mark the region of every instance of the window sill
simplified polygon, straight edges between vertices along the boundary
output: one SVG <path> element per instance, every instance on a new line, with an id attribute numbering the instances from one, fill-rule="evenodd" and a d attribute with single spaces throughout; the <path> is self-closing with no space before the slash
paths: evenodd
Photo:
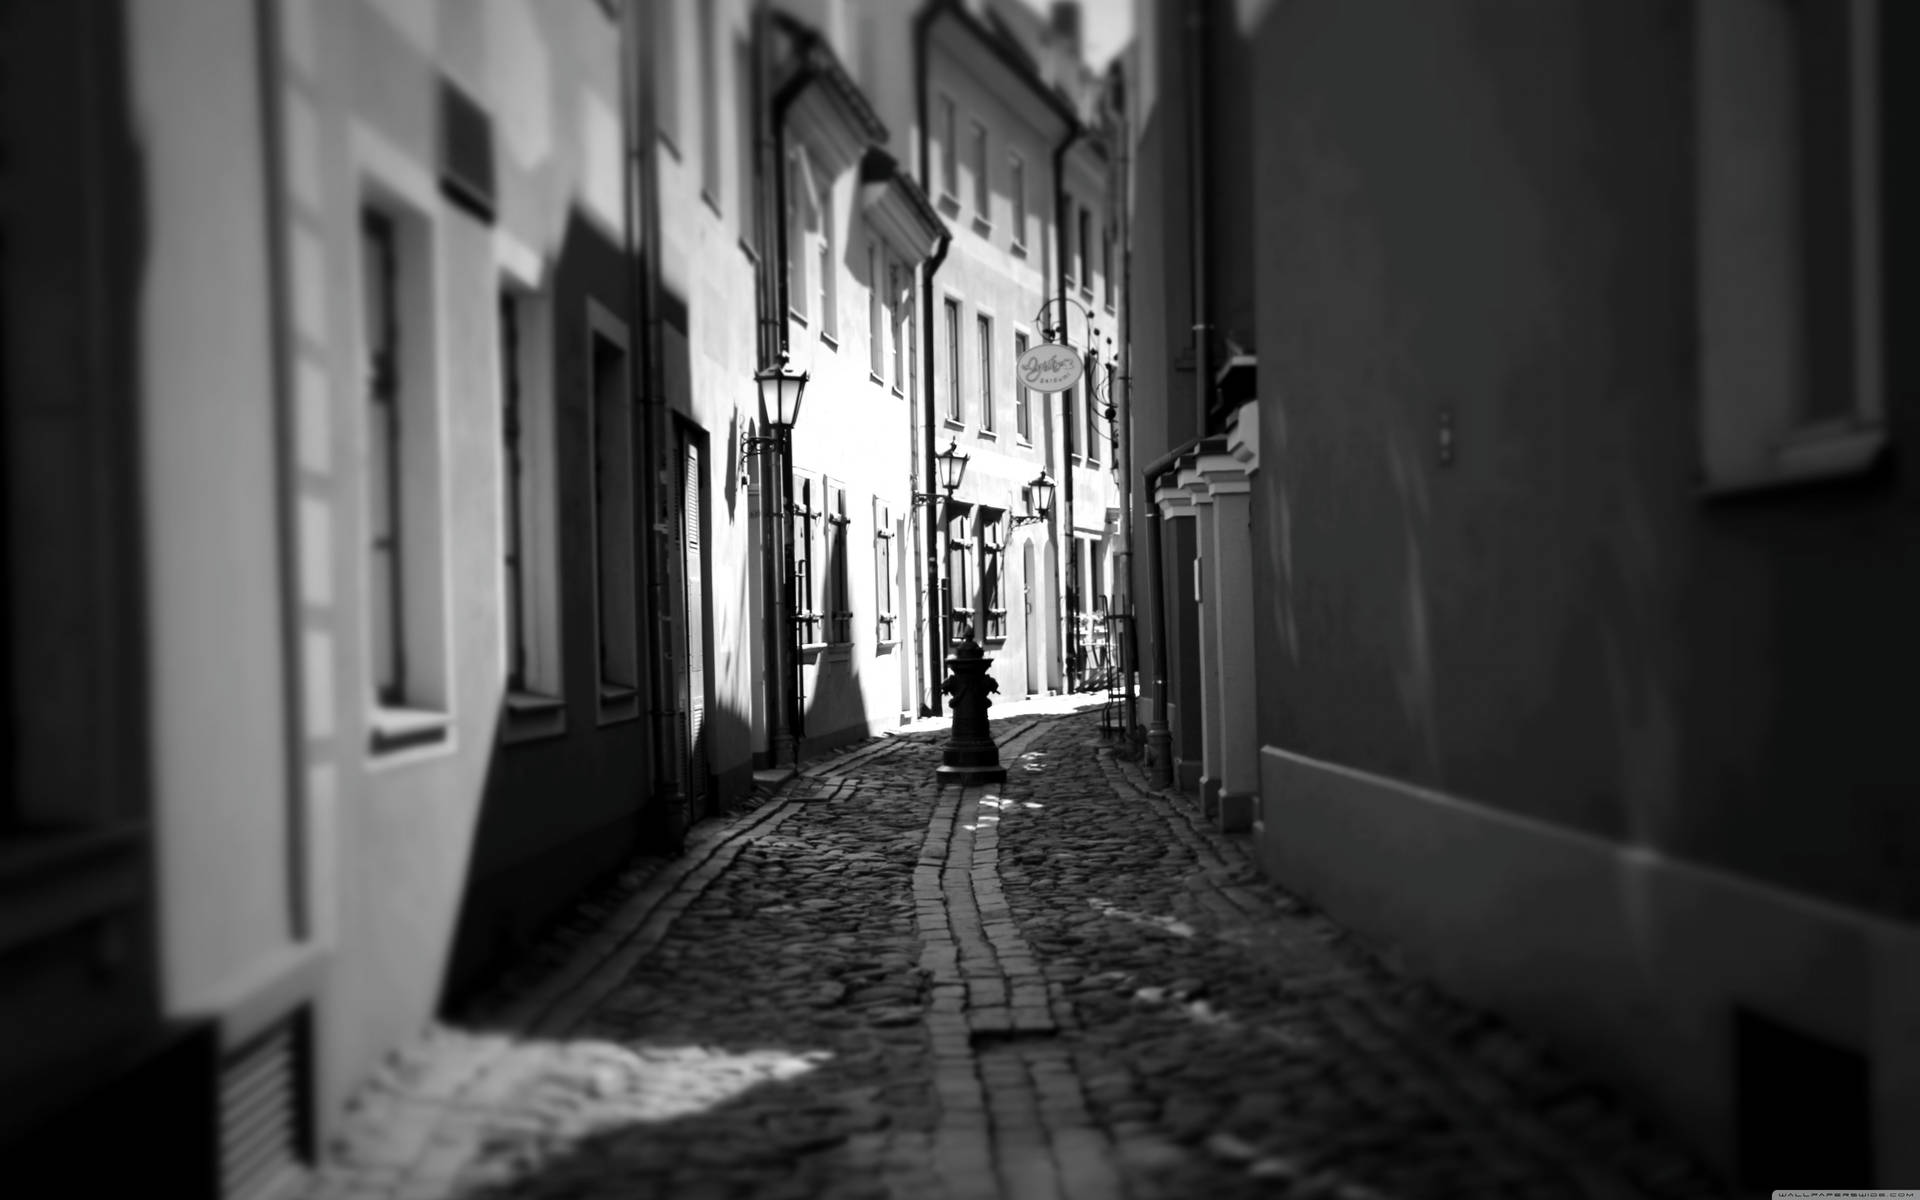
<path id="1" fill-rule="evenodd" d="M 984 238 L 990 237 L 993 227 L 991 221 L 979 216 L 974 216 L 971 222 L 971 227 L 976 234 Z"/>
<path id="2" fill-rule="evenodd" d="M 637 718 L 640 714 L 639 689 L 633 685 L 601 681 L 598 687 L 598 724 L 605 725 Z"/>
<path id="3" fill-rule="evenodd" d="M 450 733 L 453 718 L 448 713 L 430 710 L 376 706 L 370 715 L 370 749 L 376 754 L 384 754 L 446 742 Z"/>
<path id="4" fill-rule="evenodd" d="M 884 639 L 880 640 L 875 643 L 876 653 L 889 653 L 896 649 L 900 644 L 897 638 L 892 639 Z"/>
<path id="5" fill-rule="evenodd" d="M 1018 446 L 1025 449 L 1033 449 L 1033 444 L 1028 436 L 1023 434 L 1016 434 L 1015 441 Z"/>
<path id="6" fill-rule="evenodd" d="M 104 930 L 111 913 L 138 914 L 144 897 L 144 865 L 152 830 L 141 822 L 82 829 L 10 830 L 0 848 L 0 880 L 6 887 L 9 903 L 0 913 L 0 952 L 7 952 L 93 925 Z M 116 927 L 125 918 L 113 918 Z"/>
<path id="7" fill-rule="evenodd" d="M 509 691 L 504 700 L 504 719 L 501 730 L 502 742 L 514 743 L 558 735 L 565 732 L 565 702 L 560 697 L 527 691 Z"/>
<path id="8" fill-rule="evenodd" d="M 957 197 L 950 193 L 943 190 L 936 201 L 936 205 L 944 216 L 957 216 L 960 206 Z"/>
<path id="9" fill-rule="evenodd" d="M 743 237 L 737 239 L 737 246 L 750 263 L 757 268 L 762 260 L 756 248 Z"/>
<path id="10" fill-rule="evenodd" d="M 870 371 L 869 376 L 869 381 L 874 385 L 883 389 L 888 386 L 884 378 L 881 374 Z"/>
<path id="11" fill-rule="evenodd" d="M 842 663 L 851 661 L 853 646 L 851 642 L 829 644 L 826 648 L 824 660 L 829 663 Z"/>
<path id="12" fill-rule="evenodd" d="M 959 431 L 965 431 L 967 427 L 963 421 L 957 418 L 950 416 L 944 416 L 942 420 L 943 427 L 950 430 Z"/>
<path id="13" fill-rule="evenodd" d="M 839 345 L 838 339 L 832 334 L 823 329 L 819 332 L 819 341 L 831 351 L 837 352 Z"/>
<path id="14" fill-rule="evenodd" d="M 1745 477 L 1715 480 L 1698 489 L 1696 494 L 1707 500 L 1735 497 L 1855 477 L 1868 473 L 1882 460 L 1888 449 L 1888 438 L 1883 425 L 1828 424 L 1797 429 L 1776 443 L 1772 468 Z"/>
<path id="15" fill-rule="evenodd" d="M 904 398 L 904 387 L 898 384 L 891 385 L 891 390 L 894 396 Z"/>
<path id="16" fill-rule="evenodd" d="M 1015 241 L 1010 244 L 1010 251 L 1014 256 L 1022 258 L 1028 257 L 1028 251 L 1026 243 L 1019 241 Z"/>
<path id="17" fill-rule="evenodd" d="M 707 187 L 703 186 L 700 190 L 700 198 L 715 216 L 724 219 L 724 215 L 719 201 Z"/>
<path id="18" fill-rule="evenodd" d="M 989 427 L 983 427 L 978 430 L 977 437 L 989 441 L 998 441 L 998 436 L 995 430 Z"/>
<path id="19" fill-rule="evenodd" d="M 806 315 L 790 308 L 788 312 L 788 318 L 791 323 L 797 324 L 802 327 L 807 327 L 808 323 L 808 319 Z"/>
<path id="20" fill-rule="evenodd" d="M 681 152 L 677 144 L 675 135 L 663 128 L 656 127 L 656 136 L 659 143 L 668 153 L 676 163 L 683 161 Z"/>

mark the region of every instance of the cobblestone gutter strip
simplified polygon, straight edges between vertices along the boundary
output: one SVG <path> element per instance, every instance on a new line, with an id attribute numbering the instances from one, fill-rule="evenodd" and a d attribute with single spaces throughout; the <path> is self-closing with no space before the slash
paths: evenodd
<path id="1" fill-rule="evenodd" d="M 1014 802 L 995 789 L 957 788 L 937 800 L 914 879 L 916 925 L 923 944 L 921 966 L 931 982 L 932 1003 L 928 1018 L 940 1115 L 933 1148 L 933 1169 L 950 1200 L 991 1200 L 996 1197 L 1104 1200 L 1120 1193 L 1108 1160 L 1109 1144 L 1092 1121 L 1066 1046 L 1054 1037 L 1073 1015 L 1062 993 L 1049 987 L 1034 952 L 1015 927 L 998 878 L 998 814 Z M 1043 731 L 1040 721 L 1000 737 L 1003 762 L 1016 762 Z"/>

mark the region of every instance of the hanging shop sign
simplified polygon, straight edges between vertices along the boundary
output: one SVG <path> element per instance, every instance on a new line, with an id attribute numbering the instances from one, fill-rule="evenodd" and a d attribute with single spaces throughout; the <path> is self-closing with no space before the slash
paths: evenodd
<path id="1" fill-rule="evenodd" d="M 1030 389 L 1046 393 L 1062 392 L 1074 386 L 1082 375 L 1083 365 L 1080 355 L 1069 345 L 1058 343 L 1043 343 L 1032 347 L 1019 356 L 1017 364 L 1020 382 Z"/>

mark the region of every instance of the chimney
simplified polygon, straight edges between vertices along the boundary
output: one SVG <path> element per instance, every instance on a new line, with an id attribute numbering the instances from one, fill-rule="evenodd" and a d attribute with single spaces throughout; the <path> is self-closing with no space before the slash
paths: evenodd
<path id="1" fill-rule="evenodd" d="M 1082 52 L 1082 16 L 1081 7 L 1077 0 L 1057 0 L 1051 5 L 1050 22 L 1051 31 L 1055 39 L 1070 51 L 1075 61 L 1080 59 Z"/>

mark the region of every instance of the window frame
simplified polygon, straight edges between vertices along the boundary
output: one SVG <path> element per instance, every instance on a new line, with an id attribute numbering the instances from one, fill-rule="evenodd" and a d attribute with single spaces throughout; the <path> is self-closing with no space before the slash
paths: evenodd
<path id="1" fill-rule="evenodd" d="M 522 273 L 502 270 L 497 294 L 499 387 L 502 410 L 502 613 L 505 647 L 503 741 L 564 732 L 564 657 L 562 650 L 553 400 L 551 382 L 551 297 L 536 288 L 537 264 Z M 517 540 L 519 580 L 514 579 L 506 564 L 509 530 Z M 508 420 L 517 424 L 517 442 L 509 445 Z M 520 660 L 516 665 L 514 637 L 518 636 Z"/>
<path id="2" fill-rule="evenodd" d="M 1009 189 L 1012 206 L 1011 221 L 1011 247 L 1017 253 L 1024 254 L 1027 246 L 1027 233 L 1030 216 L 1027 199 L 1026 165 L 1024 158 L 1018 151 L 1009 149 Z"/>
<path id="3" fill-rule="evenodd" d="M 947 359 L 947 388 L 948 394 L 944 420 L 954 427 L 964 427 L 964 418 L 960 338 L 962 310 L 962 301 L 957 297 L 948 294 L 944 299 L 944 305 Z"/>
<path id="4" fill-rule="evenodd" d="M 789 521 L 789 534 L 794 553 L 793 586 L 796 608 L 792 616 L 796 638 L 803 650 L 824 648 L 824 620 L 817 592 L 820 585 L 817 557 L 816 534 L 822 510 L 814 507 L 815 483 L 825 484 L 811 475 L 795 472 L 792 508 Z"/>
<path id="5" fill-rule="evenodd" d="M 629 326 L 607 307 L 589 295 L 584 343 L 587 388 L 588 433 L 586 478 L 593 530 L 595 697 L 599 724 L 638 719 L 643 678 L 641 671 L 639 570 L 636 513 L 641 478 L 633 451 L 632 354 Z M 602 372 L 600 350 L 602 343 L 618 353 L 619 377 L 609 393 Z M 621 469 L 610 480 L 604 473 L 609 461 Z M 609 667 L 624 667 L 624 674 L 613 671 Z"/>
<path id="6" fill-rule="evenodd" d="M 951 95 L 942 92 L 940 96 L 941 141 L 940 154 L 941 173 L 939 198 L 953 208 L 958 206 L 958 190 L 957 103 Z"/>
<path id="7" fill-rule="evenodd" d="M 1079 209 L 1076 257 L 1080 271 L 1078 279 L 1079 289 L 1084 297 L 1091 298 L 1093 290 L 1093 281 L 1091 275 L 1091 209 L 1083 205 Z"/>
<path id="8" fill-rule="evenodd" d="M 990 437 L 996 434 L 996 421 L 994 387 L 993 315 L 976 308 L 977 389 L 979 406 L 979 433 Z"/>
<path id="9" fill-rule="evenodd" d="M 886 380 L 888 331 L 891 327 L 890 282 L 890 264 L 878 238 L 870 233 L 867 238 L 869 372 L 872 382 L 885 386 Z"/>
<path id="10" fill-rule="evenodd" d="M 457 692 L 450 643 L 446 477 L 444 373 L 441 367 L 439 191 L 423 170 L 368 128 L 354 126 L 353 148 L 359 170 L 358 224 L 363 240 L 373 225 L 385 225 L 391 251 L 381 304 L 391 316 L 386 377 L 392 391 L 388 417 L 395 436 L 385 484 L 394 541 L 390 561 L 390 620 L 401 666 L 393 685 L 382 688 L 376 668 L 372 507 L 379 502 L 373 483 L 374 401 L 369 394 L 360 406 L 363 459 L 369 468 L 360 488 L 366 598 L 360 659 L 365 673 L 366 752 L 374 770 L 452 751 L 454 742 L 452 698 Z M 353 287 L 360 318 L 354 323 L 361 359 L 370 366 L 375 352 L 369 340 L 368 267 L 365 242 L 353 259 Z M 366 384 L 375 385 L 375 372 L 369 368 Z"/>
<path id="11" fill-rule="evenodd" d="M 884 648 L 898 644 L 898 616 L 896 605 L 894 546 L 897 535 L 892 519 L 890 506 L 877 495 L 873 498 L 875 582 L 875 633 L 878 646 Z"/>
<path id="12" fill-rule="evenodd" d="M 991 227 L 991 194 L 989 168 L 990 161 L 989 132 L 986 123 L 976 118 L 970 122 L 972 167 L 974 176 L 972 201 L 974 221 L 980 226 Z"/>
<path id="13" fill-rule="evenodd" d="M 1031 445 L 1031 390 L 1023 381 L 1018 365 L 1020 359 L 1031 347 L 1031 336 L 1027 330 L 1017 327 L 1013 331 L 1014 347 L 1014 371 L 1015 435 L 1024 444 Z"/>
<path id="14" fill-rule="evenodd" d="M 828 478 L 825 489 L 828 508 L 822 525 L 826 543 L 826 594 L 823 609 L 826 620 L 825 636 L 829 647 L 847 646 L 853 641 L 853 620 L 849 550 L 847 533 L 851 520 L 848 508 L 846 486 Z"/>
<path id="15" fill-rule="evenodd" d="M 982 518 L 982 529 L 979 541 L 980 564 L 981 622 L 981 642 L 1002 642 L 1008 637 L 1005 578 L 1005 513 L 996 512 Z"/>
<path id="16" fill-rule="evenodd" d="M 1699 494 L 1703 500 L 1862 474 L 1880 462 L 1887 448 L 1881 246 L 1880 15 L 1876 0 L 1842 0 L 1822 6 L 1695 5 L 1697 192 Z M 1814 40 L 1797 21 L 1840 21 L 1839 87 L 1807 57 Z M 1840 98 L 1839 127 L 1809 130 L 1808 94 Z M 1843 170 L 1818 170 L 1819 154 L 1838 147 Z M 1839 279 L 1808 275 L 1809 264 L 1838 268 Z M 1837 223 L 1844 239 L 1837 254 L 1828 248 Z"/>
<path id="17" fill-rule="evenodd" d="M 700 72 L 701 197 L 717 215 L 721 214 L 721 200 L 723 184 L 720 121 L 722 110 L 720 103 L 720 58 L 717 52 L 720 5 L 705 2 L 697 4 L 698 68 Z"/>
<path id="18" fill-rule="evenodd" d="M 819 332 L 822 340 L 831 348 L 837 348 L 839 336 L 837 305 L 838 263 L 833 188 L 833 181 L 810 171 L 817 178 L 817 196 L 815 202 L 816 230 L 818 263 L 817 298 L 819 305 Z"/>

